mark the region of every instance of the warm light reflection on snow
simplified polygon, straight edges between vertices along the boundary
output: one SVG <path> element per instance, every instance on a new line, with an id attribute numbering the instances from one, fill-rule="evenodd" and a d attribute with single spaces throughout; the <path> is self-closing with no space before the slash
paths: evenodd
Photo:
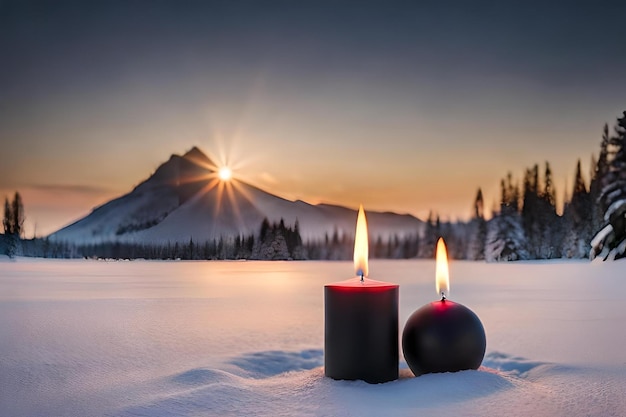
<path id="1" fill-rule="evenodd" d="M 449 295 L 449 274 L 447 252 L 445 244 L 443 238 L 439 238 L 437 243 L 436 258 L 436 288 L 437 294 L 447 298 Z"/>
<path id="2" fill-rule="evenodd" d="M 367 223 L 363 207 L 361 204 L 358 214 L 355 237 L 354 256 L 354 263 L 355 271 L 357 276 L 365 277 L 368 276 L 368 236 Z"/>

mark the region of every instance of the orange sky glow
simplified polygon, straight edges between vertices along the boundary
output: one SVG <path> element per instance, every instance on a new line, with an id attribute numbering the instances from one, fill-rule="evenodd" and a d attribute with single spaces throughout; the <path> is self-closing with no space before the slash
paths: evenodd
<path id="1" fill-rule="evenodd" d="M 16 190 L 22 194 L 26 210 L 26 237 L 46 235 L 88 214 L 94 207 L 131 191 L 173 153 L 181 155 L 196 145 L 220 166 L 230 166 L 234 177 L 285 198 L 374 210 L 410 213 L 425 220 L 431 210 L 446 220 L 469 219 L 477 189 L 482 186 L 487 214 L 499 201 L 499 182 L 509 171 L 520 181 L 525 168 L 551 162 L 559 202 L 571 187 L 578 158 L 588 180 L 592 154 L 598 152 L 604 122 L 612 126 L 626 106 L 626 56 L 615 53 L 622 47 L 620 11 L 578 3 L 566 9 L 550 2 L 540 5 L 497 3 L 480 6 L 461 1 L 458 5 L 409 3 L 397 7 L 365 2 L 357 8 L 343 2 L 286 2 L 277 8 L 261 2 L 204 2 L 181 6 L 174 2 L 156 2 L 145 8 L 142 2 L 0 2 L 0 172 L 0 197 L 11 197 Z"/>

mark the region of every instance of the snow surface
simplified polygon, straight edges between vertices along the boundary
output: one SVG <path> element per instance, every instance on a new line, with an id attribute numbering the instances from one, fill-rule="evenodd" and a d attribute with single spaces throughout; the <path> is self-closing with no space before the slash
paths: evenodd
<path id="1" fill-rule="evenodd" d="M 481 319 L 487 332 L 487 354 L 480 370 L 413 377 L 402 360 L 399 380 L 374 386 L 360 381 L 336 381 L 323 377 L 323 284 L 351 277 L 352 265 L 348 262 L 121 262 L 24 259 L 13 260 L 0 259 L 0 416 L 315 416 L 452 416 L 626 416 L 626 302 L 626 261 L 599 263 L 575 262 L 533 262 L 494 264 L 452 261 L 450 298 L 471 308 Z M 400 283 L 400 327 L 414 310 L 435 298 L 434 261 L 371 261 L 371 278 Z"/>

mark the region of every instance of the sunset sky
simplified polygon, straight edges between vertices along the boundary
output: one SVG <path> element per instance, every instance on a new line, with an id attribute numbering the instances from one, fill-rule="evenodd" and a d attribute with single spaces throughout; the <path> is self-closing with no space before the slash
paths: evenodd
<path id="1" fill-rule="evenodd" d="M 580 157 L 587 176 L 592 154 L 598 151 L 603 123 L 611 125 L 626 107 L 626 41 L 624 30 L 626 2 L 576 2 L 563 7 L 555 2 L 488 2 L 164 1 L 0 1 L 0 198 L 20 190 L 26 206 L 27 236 L 47 234 L 87 214 L 95 206 L 131 190 L 174 153 L 182 154 L 196 144 L 218 163 L 230 163 L 236 177 L 289 199 L 335 203 L 357 208 L 406 212 L 425 218 L 431 209 L 448 219 L 467 218 L 478 186 L 483 187 L 489 209 L 498 197 L 498 181 L 510 170 L 517 178 L 533 163 L 551 162 L 561 197 Z"/>

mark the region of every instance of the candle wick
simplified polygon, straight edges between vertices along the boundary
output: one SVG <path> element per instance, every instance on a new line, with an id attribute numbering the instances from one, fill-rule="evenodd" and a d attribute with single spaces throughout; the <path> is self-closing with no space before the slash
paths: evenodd
<path id="1" fill-rule="evenodd" d="M 446 299 L 445 293 L 443 290 L 441 293 L 441 301 L 445 301 Z"/>
<path id="2" fill-rule="evenodd" d="M 362 272 L 360 275 L 360 282 L 363 283 L 364 281 L 364 275 Z"/>

